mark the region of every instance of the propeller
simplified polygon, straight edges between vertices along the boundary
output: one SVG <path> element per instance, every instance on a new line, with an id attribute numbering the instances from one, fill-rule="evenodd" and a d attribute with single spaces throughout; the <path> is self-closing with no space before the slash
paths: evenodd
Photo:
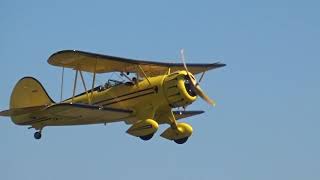
<path id="1" fill-rule="evenodd" d="M 181 52 L 181 57 L 185 70 L 186 70 L 188 79 L 191 83 L 191 87 L 193 91 L 205 101 L 209 104 L 213 106 L 217 105 L 216 104 L 216 102 L 206 95 L 202 89 L 201 88 L 198 82 L 192 77 L 190 72 L 189 72 L 185 61 L 184 50 L 185 49 L 181 49 L 180 54 Z"/>

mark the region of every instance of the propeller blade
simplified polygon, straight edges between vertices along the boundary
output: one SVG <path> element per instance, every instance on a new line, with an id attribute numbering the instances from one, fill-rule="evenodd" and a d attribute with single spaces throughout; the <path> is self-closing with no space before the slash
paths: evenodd
<path id="1" fill-rule="evenodd" d="M 196 87 L 195 85 L 195 90 L 197 95 L 198 95 L 209 104 L 213 106 L 216 106 L 216 102 L 206 95 L 200 87 L 198 84 Z"/>
<path id="2" fill-rule="evenodd" d="M 191 75 L 187 76 L 188 79 L 191 85 L 192 90 L 199 96 L 209 104 L 213 106 L 217 105 L 216 104 L 216 102 L 207 96 L 201 88 L 199 84 L 200 83 L 195 82 L 197 81 L 195 80 L 194 79 L 189 76 Z"/>
<path id="3" fill-rule="evenodd" d="M 184 49 L 181 49 L 180 52 L 182 61 L 185 69 L 189 78 L 193 85 L 195 85 L 196 84 L 195 80 L 191 77 L 186 64 L 184 53 Z"/>
<path id="4" fill-rule="evenodd" d="M 199 96 L 205 101 L 209 104 L 213 106 L 217 105 L 216 104 L 216 102 L 207 96 L 200 87 L 199 84 L 199 83 L 197 83 L 195 79 L 192 78 L 189 72 L 185 61 L 184 50 L 185 49 L 181 49 L 180 51 L 181 57 L 183 64 L 188 76 L 190 83 L 191 81 L 192 87 L 192 88 L 197 95 Z M 202 80 L 204 73 L 203 73 L 201 77 L 199 82 Z"/>
<path id="5" fill-rule="evenodd" d="M 182 61 L 185 69 L 188 73 L 189 76 L 189 72 L 186 65 L 184 53 L 184 49 L 181 49 L 180 52 Z"/>

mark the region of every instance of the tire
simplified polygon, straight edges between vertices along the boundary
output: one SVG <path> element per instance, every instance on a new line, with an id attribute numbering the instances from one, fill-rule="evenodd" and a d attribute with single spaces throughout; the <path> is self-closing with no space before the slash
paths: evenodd
<path id="1" fill-rule="evenodd" d="M 34 134 L 34 138 L 37 139 L 41 139 L 41 132 L 35 132 Z"/>
<path id="2" fill-rule="evenodd" d="M 144 136 L 140 136 L 140 140 L 141 139 L 145 141 L 150 140 L 153 136 L 155 134 L 151 134 Z"/>
<path id="3" fill-rule="evenodd" d="M 187 141 L 189 137 L 184 137 L 186 138 L 178 139 L 174 140 L 174 142 L 176 142 L 178 144 L 183 144 Z"/>

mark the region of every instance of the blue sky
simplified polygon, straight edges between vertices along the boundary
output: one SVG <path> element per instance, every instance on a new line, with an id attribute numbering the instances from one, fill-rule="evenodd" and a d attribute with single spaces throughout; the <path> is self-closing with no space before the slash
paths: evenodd
<path id="1" fill-rule="evenodd" d="M 319 2 L 315 1 L 214 1 L 163 1 L 159 2 L 143 1 L 40 1 L 29 1 L 1 0 L 0 5 L 0 50 L 1 78 L 0 109 L 7 109 L 12 88 L 22 76 L 33 76 L 41 81 L 53 99 L 59 100 L 60 73 L 61 69 L 48 65 L 46 60 L 54 52 L 65 49 L 75 49 L 131 58 L 157 60 L 165 62 L 179 62 L 179 50 L 184 47 L 188 63 L 208 63 L 219 61 L 226 63 L 227 67 L 207 73 L 201 85 L 204 90 L 218 102 L 217 108 L 212 108 L 200 100 L 187 109 L 194 110 L 204 109 L 207 113 L 184 120 L 193 126 L 194 134 L 185 145 L 177 145 L 158 136 L 167 126 L 163 126 L 151 141 L 144 142 L 125 133 L 128 126 L 122 123 L 111 124 L 106 126 L 100 125 L 65 127 L 51 127 L 44 129 L 43 137 L 39 142 L 33 139 L 33 131 L 23 126 L 16 126 L 7 118 L 0 117 L 0 179 L 20 180 L 43 179 L 47 180 L 60 179 L 159 179 L 180 178 L 184 179 L 257 180 L 283 179 L 297 180 L 304 179 L 313 180 L 320 179 L 320 144 L 319 140 L 320 116 L 319 106 L 320 96 L 319 62 L 320 54 L 320 19 Z M 64 91 L 65 97 L 71 94 L 71 83 Z M 67 82 L 71 82 L 73 72 L 67 71 Z M 99 77 L 99 82 L 104 82 L 109 75 Z"/>

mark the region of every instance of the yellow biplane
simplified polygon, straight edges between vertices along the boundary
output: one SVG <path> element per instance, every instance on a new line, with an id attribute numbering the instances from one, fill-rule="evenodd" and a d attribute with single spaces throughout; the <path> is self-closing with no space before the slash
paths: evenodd
<path id="1" fill-rule="evenodd" d="M 208 97 L 200 88 L 199 83 L 203 77 L 206 71 L 224 66 L 226 65 L 221 63 L 203 64 L 186 64 L 184 59 L 183 50 L 181 50 L 181 55 L 183 63 L 167 63 L 137 60 L 72 50 L 63 50 L 55 53 L 49 57 L 48 63 L 52 65 L 57 66 L 64 68 L 70 68 L 75 70 L 75 77 L 73 87 L 73 93 L 72 97 L 62 101 L 62 92 L 64 72 L 62 74 L 61 93 L 61 99 L 58 103 L 53 101 L 49 96 L 41 84 L 35 79 L 31 77 L 25 77 L 18 81 L 12 92 L 10 100 L 10 109 L 0 112 L 0 116 L 10 116 L 13 122 L 18 125 L 28 125 L 36 130 L 34 134 L 34 139 L 40 139 L 43 128 L 49 126 L 83 125 L 90 124 L 103 124 L 123 121 L 131 126 L 127 131 L 127 133 L 145 140 L 151 139 L 158 129 L 159 124 L 166 124 L 171 125 L 160 135 L 164 138 L 174 141 L 179 144 L 185 143 L 192 133 L 192 128 L 189 124 L 177 122 L 177 120 L 203 113 L 205 111 L 186 111 L 185 107 L 196 101 L 197 95 L 213 106 L 216 103 Z M 96 74 L 111 72 L 121 73 L 119 74 L 127 80 L 121 81 L 109 79 L 106 84 L 95 87 Z M 82 72 L 88 72 L 93 74 L 92 86 L 91 90 L 87 88 Z M 86 92 L 76 95 L 77 80 L 79 75 Z M 194 75 L 202 73 L 199 81 L 197 82 Z M 134 77 L 129 77 L 130 73 L 134 74 Z M 174 109 L 181 107 L 185 110 Z"/>

